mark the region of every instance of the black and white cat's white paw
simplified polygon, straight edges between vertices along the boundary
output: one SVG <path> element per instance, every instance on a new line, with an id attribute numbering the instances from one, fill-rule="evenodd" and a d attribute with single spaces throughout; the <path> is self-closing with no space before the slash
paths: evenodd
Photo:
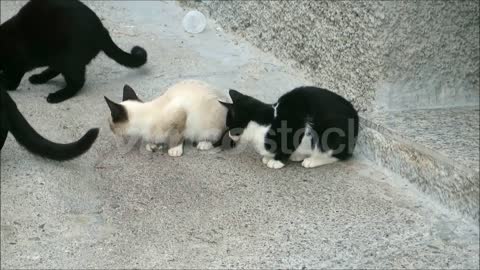
<path id="1" fill-rule="evenodd" d="M 302 165 L 303 167 L 308 168 L 313 168 L 324 165 L 330 164 L 335 162 L 339 160 L 338 159 L 334 157 L 328 156 L 312 156 L 303 160 Z"/>
<path id="2" fill-rule="evenodd" d="M 285 165 L 284 163 L 280 161 L 270 157 L 265 157 L 265 155 L 262 159 L 262 162 L 268 167 L 274 169 L 279 169 L 284 167 Z"/>
<path id="3" fill-rule="evenodd" d="M 169 149 L 168 150 L 168 155 L 172 157 L 177 157 L 182 156 L 183 152 L 183 144 L 180 144 L 180 145 L 173 147 Z"/>
<path id="4" fill-rule="evenodd" d="M 289 159 L 292 161 L 297 162 L 303 161 L 306 157 L 305 155 L 297 154 L 298 153 L 293 153 L 292 156 L 291 154 Z"/>
<path id="5" fill-rule="evenodd" d="M 211 142 L 207 141 L 199 141 L 197 145 L 197 149 L 204 151 L 209 150 L 213 148 L 213 144 Z"/>

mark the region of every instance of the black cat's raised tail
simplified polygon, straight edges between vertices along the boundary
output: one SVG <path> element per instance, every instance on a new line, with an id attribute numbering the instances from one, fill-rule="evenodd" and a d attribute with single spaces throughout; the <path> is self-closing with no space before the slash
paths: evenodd
<path id="1" fill-rule="evenodd" d="M 99 131 L 97 128 L 91 129 L 79 140 L 75 142 L 66 144 L 61 144 L 52 142 L 44 138 L 34 130 L 30 124 L 26 120 L 18 109 L 16 105 L 9 95 L 4 91 L 0 89 L 1 100 L 2 106 L 0 114 L 3 122 L 1 128 L 2 133 L 6 134 L 9 130 L 18 142 L 22 145 L 29 151 L 37 155 L 47 158 L 59 161 L 69 160 L 80 156 L 88 150 L 97 138 Z"/>
<path id="2" fill-rule="evenodd" d="M 131 68 L 135 68 L 139 67 L 143 65 L 147 62 L 147 52 L 142 48 L 138 46 L 133 47 L 130 54 L 124 51 L 115 44 L 108 32 L 105 28 L 105 35 L 103 47 L 103 51 L 111 58 L 121 65 Z"/>

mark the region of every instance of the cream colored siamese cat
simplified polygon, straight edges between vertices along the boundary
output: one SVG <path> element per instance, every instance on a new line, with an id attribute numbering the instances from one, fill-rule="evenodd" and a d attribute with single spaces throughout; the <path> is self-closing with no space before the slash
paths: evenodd
<path id="1" fill-rule="evenodd" d="M 227 109 L 218 102 L 226 99 L 213 87 L 204 82 L 193 80 L 186 80 L 171 86 L 163 95 L 149 102 L 142 102 L 137 96 L 132 88 L 125 84 L 123 91 L 123 100 L 119 105 L 105 97 L 111 112 L 110 127 L 114 134 L 121 136 L 138 136 L 147 142 L 146 149 L 153 152 L 161 144 L 167 144 L 169 156 L 177 157 L 183 155 L 183 144 L 185 139 L 197 143 L 197 148 L 201 150 L 210 150 L 216 142 L 220 141 L 226 129 L 226 119 Z"/>

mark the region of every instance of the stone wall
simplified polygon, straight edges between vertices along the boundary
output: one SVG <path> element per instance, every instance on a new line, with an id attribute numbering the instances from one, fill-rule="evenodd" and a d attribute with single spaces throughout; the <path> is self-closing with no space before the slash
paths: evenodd
<path id="1" fill-rule="evenodd" d="M 317 85 L 338 92 L 354 102 L 358 110 L 391 110 L 467 106 L 479 106 L 479 5 L 477 1 L 422 1 L 211 1 L 186 1 L 181 3 L 186 7 L 199 9 L 215 20 L 225 29 L 243 37 L 265 51 L 272 52 L 278 59 L 293 60 L 297 68 L 304 70 Z"/>

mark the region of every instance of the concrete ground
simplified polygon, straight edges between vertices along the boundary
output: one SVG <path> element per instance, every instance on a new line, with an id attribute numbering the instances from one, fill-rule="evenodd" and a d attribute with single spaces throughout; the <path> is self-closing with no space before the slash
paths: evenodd
<path id="1" fill-rule="evenodd" d="M 66 142 L 79 138 L 89 127 L 102 127 L 99 139 L 87 154 L 74 161 L 59 163 L 35 157 L 22 149 L 10 135 L 1 153 L 1 268 L 10 268 L 381 268 L 479 268 L 479 228 L 432 202 L 404 180 L 388 174 L 357 157 L 350 161 L 308 170 L 295 163 L 280 170 L 267 169 L 261 162 L 259 156 L 249 149 L 202 152 L 190 147 L 182 158 L 172 158 L 164 153 L 148 153 L 139 146 L 128 148 L 117 142 L 106 125 L 108 110 L 102 96 L 120 101 L 123 84 L 128 83 L 146 100 L 157 96 L 168 86 L 182 79 L 191 78 L 206 80 L 225 89 L 234 88 L 268 101 L 295 86 L 308 83 L 303 76 L 272 57 L 225 33 L 211 21 L 204 33 L 193 35 L 184 32 L 180 21 L 185 12 L 173 2 L 154 1 L 146 2 L 96 1 L 88 3 L 102 19 L 119 45 L 128 50 L 134 45 L 144 46 L 149 54 L 149 63 L 140 70 L 127 70 L 101 54 L 88 68 L 88 83 L 78 96 L 60 104 L 52 105 L 45 101 L 47 94 L 62 86 L 64 81 L 60 77 L 43 86 L 31 86 L 25 78 L 18 90 L 12 94 L 20 109 L 39 132 L 52 140 Z M 25 2 L 1 1 L 2 21 L 14 14 Z"/>

